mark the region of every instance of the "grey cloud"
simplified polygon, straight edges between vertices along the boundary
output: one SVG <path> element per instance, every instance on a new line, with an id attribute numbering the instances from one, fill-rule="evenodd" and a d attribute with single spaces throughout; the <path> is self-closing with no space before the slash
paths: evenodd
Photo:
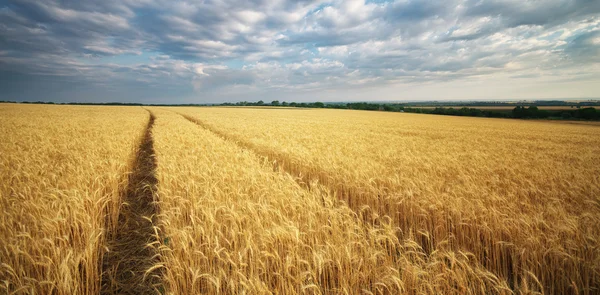
<path id="1" fill-rule="evenodd" d="M 347 45 L 372 40 L 385 40 L 398 35 L 408 39 L 416 37 L 426 32 L 439 27 L 440 23 L 435 21 L 452 15 L 456 5 L 455 1 L 416 1 L 412 0 L 377 4 L 373 3 L 365 4 L 359 9 L 349 10 L 345 7 L 328 7 L 312 15 L 307 16 L 308 21 L 311 26 L 292 32 L 289 37 L 280 43 L 286 44 L 305 43 L 313 43 L 317 46 L 328 46 Z"/>
<path id="2" fill-rule="evenodd" d="M 600 30 L 596 30 L 594 31 L 588 32 L 580 35 L 571 41 L 566 47 L 564 51 L 567 56 L 578 61 L 587 62 L 600 62 Z"/>
<path id="3" fill-rule="evenodd" d="M 2 47 L 24 55 L 49 54 L 86 54 L 111 55 L 120 54 L 124 52 L 136 50 L 135 38 L 135 31 L 131 28 L 126 16 L 115 14 L 111 11 L 107 12 L 78 10 L 72 8 L 68 1 L 62 5 L 49 1 L 15 1 L 2 8 L 0 13 L 4 16 L 0 22 L 0 40 Z M 116 9 L 124 14 L 128 14 L 128 12 Z"/>
<path id="4" fill-rule="evenodd" d="M 285 1 L 272 3 L 267 1 L 228 1 L 212 1 L 189 3 L 165 1 L 150 8 L 146 8 L 143 14 L 136 16 L 134 21 L 140 24 L 143 30 L 152 35 L 151 41 L 154 47 L 162 52 L 177 57 L 208 61 L 223 58 L 239 58 L 251 53 L 268 51 L 272 50 L 275 35 L 282 30 L 291 22 L 298 21 L 304 16 L 310 5 L 314 5 L 317 1 Z"/>
<path id="5" fill-rule="evenodd" d="M 395 1 L 390 6 L 383 14 L 385 18 L 392 22 L 396 22 L 417 21 L 437 16 L 442 17 L 452 13 L 453 8 L 456 7 L 457 2 L 452 0 L 446 1 L 427 0 L 423 1 L 409 0 L 411 1 Z"/>
<path id="6" fill-rule="evenodd" d="M 503 27 L 515 27 L 523 25 L 556 26 L 566 22 L 580 19 L 587 16 L 597 15 L 600 11 L 600 2 L 593 0 L 575 0 L 571 1 L 567 0 L 530 1 L 508 0 L 490 0 L 486 1 L 474 0 L 469 0 L 464 4 L 467 8 L 464 16 L 489 16 L 502 18 Z"/>
<path id="7" fill-rule="evenodd" d="M 252 85 L 256 80 L 256 76 L 249 72 L 245 71 L 222 69 L 224 70 L 214 70 L 208 71 L 206 75 L 202 75 L 194 77 L 193 83 L 194 87 L 200 92 L 211 91 L 219 91 L 222 87 L 242 85 Z"/>
<path id="8" fill-rule="evenodd" d="M 98 101 L 102 102 L 113 101 L 123 102 L 142 99 L 148 102 L 157 102 L 164 101 L 172 97 L 173 99 L 189 97 L 195 93 L 191 83 L 193 76 L 192 68 L 180 68 L 181 61 L 168 60 L 150 64 L 127 66 L 96 64 L 88 64 L 66 59 L 53 62 L 44 60 L 44 65 L 31 70 L 25 70 L 17 64 L 9 67 L 0 62 L 0 87 L 3 91 L 0 99 L 7 100 L 50 100 L 58 102 L 80 101 L 87 102 Z"/>

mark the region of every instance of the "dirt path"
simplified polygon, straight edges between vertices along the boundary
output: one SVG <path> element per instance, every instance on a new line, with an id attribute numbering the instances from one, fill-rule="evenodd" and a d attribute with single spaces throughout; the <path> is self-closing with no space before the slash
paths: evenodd
<path id="1" fill-rule="evenodd" d="M 129 184 L 122 197 L 123 202 L 119 216 L 116 232 L 108 232 L 108 251 L 104 256 L 102 264 L 102 283 L 101 294 L 146 294 L 159 293 L 162 289 L 160 268 L 149 271 L 158 261 L 157 251 L 149 245 L 157 241 L 154 225 L 157 224 L 157 217 L 158 209 L 155 202 L 155 195 L 157 184 L 157 179 L 155 175 L 156 165 L 151 131 L 155 118 L 154 114 L 150 113 L 150 118 L 144 135 L 135 158 L 132 172 L 129 177 Z"/>

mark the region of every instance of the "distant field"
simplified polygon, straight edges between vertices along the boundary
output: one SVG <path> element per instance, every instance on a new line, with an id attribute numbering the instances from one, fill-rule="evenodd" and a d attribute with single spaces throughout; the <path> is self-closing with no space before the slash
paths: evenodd
<path id="1" fill-rule="evenodd" d="M 0 293 L 47 294 L 538 294 L 598 294 L 600 288 L 600 126 L 556 122 L 305 108 L 300 113 L 278 108 L 49 106 L 2 104 L 0 108 L 0 204 L 5 212 L 0 217 Z"/>

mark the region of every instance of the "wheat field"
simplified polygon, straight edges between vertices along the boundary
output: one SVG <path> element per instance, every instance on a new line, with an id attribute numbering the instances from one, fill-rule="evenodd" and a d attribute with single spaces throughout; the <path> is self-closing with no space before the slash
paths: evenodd
<path id="1" fill-rule="evenodd" d="M 148 112 L 139 108 L 21 105 L 0 104 L 0 207 L 2 211 L 0 217 L 0 294 L 98 294 L 101 288 L 101 263 L 108 239 L 107 234 L 115 226 L 121 205 L 120 192 L 126 185 L 130 164 L 130 155 L 134 153 L 148 118 Z"/>
<path id="2" fill-rule="evenodd" d="M 161 265 L 166 271 L 165 279 L 173 294 L 269 294 L 320 294 L 394 294 L 449 293 L 506 292 L 508 287 L 484 269 L 468 253 L 448 252 L 444 248 L 428 257 L 418 244 L 409 238 L 400 239 L 388 218 L 381 218 L 376 225 L 362 222 L 362 213 L 353 211 L 316 183 L 308 190 L 296 183 L 291 175 L 273 170 L 273 163 L 201 128 L 172 112 L 157 111 L 157 121 L 154 134 L 158 165 L 159 194 L 163 232 L 163 260 Z"/>
<path id="3" fill-rule="evenodd" d="M 456 117 L 400 113 L 282 108 L 96 107 L 0 104 L 0 206 L 0 294 L 485 294 L 597 294 L 600 290 L 600 130 L 599 126 L 538 121 Z"/>
<path id="4" fill-rule="evenodd" d="M 389 216 L 397 228 L 399 237 L 413 237 L 426 253 L 434 252 L 440 244 L 453 250 L 471 252 L 484 267 L 506 281 L 513 290 L 530 290 L 552 294 L 577 292 L 592 293 L 599 287 L 600 273 L 600 206 L 600 130 L 595 126 L 582 126 L 513 120 L 447 117 L 429 115 L 330 110 L 272 110 L 229 108 L 180 108 L 176 110 L 210 130 L 276 162 L 291 174 L 305 180 L 317 180 L 356 211 L 368 208 L 381 216 Z"/>

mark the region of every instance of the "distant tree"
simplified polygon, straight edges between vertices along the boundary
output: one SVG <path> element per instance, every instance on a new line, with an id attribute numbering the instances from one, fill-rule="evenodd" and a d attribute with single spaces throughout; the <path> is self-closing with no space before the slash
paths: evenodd
<path id="1" fill-rule="evenodd" d="M 575 115 L 576 117 L 588 120 L 597 119 L 600 117 L 600 115 L 595 108 L 591 107 L 587 107 L 589 108 L 585 108 L 579 109 L 575 111 L 576 113 Z"/>
<path id="2" fill-rule="evenodd" d="M 512 113 L 512 117 L 517 118 L 546 118 L 550 116 L 550 113 L 547 111 L 541 110 L 536 106 L 530 106 L 529 108 L 518 106 L 513 109 Z"/>
<path id="3" fill-rule="evenodd" d="M 280 104 L 281 103 L 277 100 L 275 100 L 271 102 L 271 105 L 274 106 L 279 106 Z"/>
<path id="4" fill-rule="evenodd" d="M 264 101 L 260 100 L 255 104 L 259 106 L 260 106 L 264 105 Z"/>
<path id="5" fill-rule="evenodd" d="M 520 106 L 516 106 L 512 111 L 512 116 L 515 118 L 524 118 L 526 114 L 525 107 Z"/>
<path id="6" fill-rule="evenodd" d="M 323 108 L 325 106 L 324 103 L 320 102 L 316 102 L 312 104 L 313 106 L 314 107 L 319 108 Z"/>
<path id="7" fill-rule="evenodd" d="M 287 106 L 288 104 L 288 103 L 284 101 L 280 104 L 283 106 Z"/>

